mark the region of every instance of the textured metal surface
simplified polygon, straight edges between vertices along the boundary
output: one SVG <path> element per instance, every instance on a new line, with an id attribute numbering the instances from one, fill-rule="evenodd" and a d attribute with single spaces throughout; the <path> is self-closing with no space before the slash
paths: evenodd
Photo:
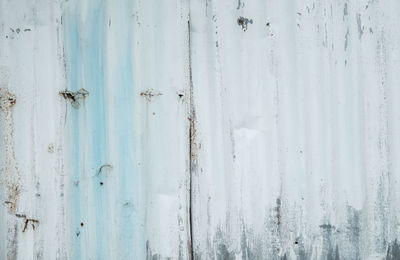
<path id="1" fill-rule="evenodd" d="M 400 2 L 396 0 L 313 0 L 282 1 L 262 0 L 178 0 L 174 1 L 82 0 L 56 1 L 0 0 L 0 259 L 333 259 L 400 259 L 400 159 Z"/>

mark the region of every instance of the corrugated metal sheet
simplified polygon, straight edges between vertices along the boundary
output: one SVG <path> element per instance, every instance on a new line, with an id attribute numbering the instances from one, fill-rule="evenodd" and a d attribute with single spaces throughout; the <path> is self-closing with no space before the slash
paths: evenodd
<path id="1" fill-rule="evenodd" d="M 173 1 L 79 0 L 0 0 L 0 259 L 333 259 L 400 259 L 400 159 L 400 2 L 396 0 L 293 0 L 179 0 Z"/>

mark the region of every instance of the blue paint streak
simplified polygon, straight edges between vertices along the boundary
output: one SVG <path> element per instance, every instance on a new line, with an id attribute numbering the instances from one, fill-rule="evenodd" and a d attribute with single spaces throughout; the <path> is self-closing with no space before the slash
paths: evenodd
<path id="1" fill-rule="evenodd" d="M 104 32 L 108 25 L 108 20 L 105 16 L 104 5 L 101 0 L 88 0 L 84 20 L 81 20 L 82 2 L 76 1 L 67 3 L 63 15 L 65 48 L 67 69 L 68 89 L 76 91 L 83 88 L 89 91 L 89 95 L 78 110 L 69 107 L 68 111 L 71 118 L 74 168 L 73 166 L 73 180 L 81 183 L 74 187 L 73 195 L 74 231 L 80 231 L 80 235 L 74 237 L 74 245 L 73 259 L 81 259 L 92 256 L 96 259 L 107 259 L 116 258 L 116 253 L 123 259 L 146 259 L 146 245 L 144 227 L 144 212 L 136 209 L 141 207 L 140 173 L 134 156 L 135 148 L 140 143 L 134 129 L 134 99 L 135 93 L 134 80 L 133 47 L 132 2 L 127 0 L 117 0 L 111 7 L 119 6 L 121 10 L 115 10 L 118 15 L 112 23 L 115 27 L 117 36 L 111 39 L 117 43 L 118 48 L 114 51 L 117 65 L 109 69 L 112 76 L 111 98 L 115 100 L 114 114 L 110 118 L 116 130 L 116 138 L 118 146 L 118 158 L 116 162 L 107 162 L 107 129 L 106 114 L 108 110 L 105 104 L 105 89 L 104 70 L 106 49 L 104 45 L 106 40 Z M 121 200 L 118 205 L 108 205 L 106 192 L 107 178 L 102 171 L 98 177 L 97 172 L 102 165 L 110 163 L 114 164 L 119 171 L 111 173 L 120 177 L 119 190 L 109 190 L 109 192 L 119 192 Z M 108 210 L 120 210 L 121 220 L 121 227 L 107 228 L 115 220 L 107 219 Z M 119 245 L 122 252 L 112 252 L 109 246 L 112 235 L 107 232 L 120 232 Z M 94 203 L 88 210 L 82 206 L 82 201 L 86 200 L 82 191 L 92 186 L 93 194 L 88 195 L 93 198 Z M 94 234 L 88 232 L 80 223 L 85 221 L 95 222 L 95 230 Z M 93 209 L 95 219 L 84 219 Z M 86 157 L 89 161 L 81 161 Z M 90 155 L 85 155 L 86 150 Z M 82 175 L 87 178 L 81 179 Z M 103 187 L 100 182 L 104 183 Z"/>
<path id="2" fill-rule="evenodd" d="M 73 229 L 71 233 L 74 234 L 72 258 L 76 259 L 80 259 L 82 254 L 81 243 L 82 234 L 80 225 L 81 221 L 80 198 L 81 200 L 80 183 L 80 170 L 81 166 L 80 137 L 81 130 L 79 116 L 79 111 L 67 107 L 67 114 L 70 118 L 69 122 L 72 124 L 72 157 L 73 163 L 72 188 L 72 209 L 74 218 L 73 220 Z M 76 11 L 73 5 L 71 7 L 65 10 L 63 14 L 64 35 L 65 35 L 64 39 L 65 55 L 66 69 L 67 87 L 70 90 L 75 91 L 79 89 L 79 85 L 80 57 L 78 23 L 78 17 L 69 14 L 70 12 L 74 13 Z M 66 101 L 68 107 L 69 105 L 68 101 Z"/>
<path id="3" fill-rule="evenodd" d="M 93 195 L 95 215 L 96 237 L 90 239 L 95 239 L 96 243 L 95 255 L 96 259 L 110 259 L 107 255 L 109 252 L 107 249 L 108 241 L 111 237 L 105 232 L 108 224 L 106 214 L 108 209 L 106 196 L 104 187 L 100 186 L 99 181 L 96 174 L 101 165 L 107 163 L 106 158 L 107 147 L 106 142 L 107 135 L 106 130 L 106 113 L 104 95 L 105 84 L 104 79 L 104 58 L 105 50 L 104 41 L 105 43 L 104 29 L 105 21 L 102 1 L 94 0 L 90 2 L 85 24 L 87 36 L 85 34 L 85 50 L 83 56 L 83 64 L 84 68 L 83 83 L 90 95 L 87 101 L 87 107 L 89 126 L 87 138 L 92 140 L 89 143 L 91 146 L 89 150 L 90 154 L 90 169 L 93 169 L 91 176 L 96 176 L 91 179 L 93 187 Z M 104 179 L 104 175 L 100 176 Z M 101 181 L 106 182 L 106 180 Z"/>
<path id="4" fill-rule="evenodd" d="M 73 207 L 75 216 L 74 227 L 81 231 L 80 236 L 75 237 L 74 248 L 74 259 L 80 259 L 85 256 L 93 256 L 97 259 L 109 259 L 108 240 L 110 236 L 106 233 L 108 222 L 106 218 L 108 206 L 104 187 L 100 185 L 100 181 L 105 183 L 104 176 L 97 177 L 97 172 L 101 165 L 106 164 L 106 153 L 107 149 L 106 142 L 107 135 L 106 128 L 106 110 L 104 102 L 104 57 L 105 49 L 104 44 L 105 40 L 104 31 L 105 23 L 103 2 L 99 0 L 90 0 L 85 15 L 85 20 L 80 23 L 80 7 L 79 2 L 64 13 L 64 39 L 66 48 L 68 88 L 75 91 L 82 88 L 86 89 L 89 93 L 85 105 L 81 105 L 79 109 L 72 112 L 74 167 L 74 181 L 80 181 L 74 192 Z M 85 222 L 83 228 L 79 224 L 84 221 L 81 217 L 88 216 L 87 211 L 85 215 L 81 214 L 82 203 L 85 199 L 79 189 L 88 189 L 91 184 L 93 192 L 92 197 L 94 202 L 93 207 L 86 210 L 94 210 L 95 219 L 85 219 L 95 223 L 95 234 L 85 233 L 87 239 L 83 239 L 83 232 L 88 232 L 85 228 Z M 89 153 L 88 160 L 85 165 L 83 169 L 81 159 L 85 157 L 85 147 Z M 80 176 L 85 176 L 88 183 L 80 180 Z M 88 115 L 86 123 L 84 113 Z M 87 254 L 81 254 L 83 249 Z"/>
<path id="5" fill-rule="evenodd" d="M 135 92 L 134 79 L 133 48 L 132 50 L 133 42 L 132 13 L 134 13 L 132 6 L 132 1 L 122 1 L 115 6 L 124 6 L 123 10 L 117 10 L 118 16 L 113 21 L 114 31 L 117 27 L 117 36 L 113 37 L 117 44 L 116 56 L 118 61 L 112 70 L 113 94 L 115 98 L 115 113 L 113 117 L 118 135 L 119 161 L 118 160 L 120 179 L 121 215 L 122 217 L 120 230 L 121 238 L 121 255 L 123 259 L 146 259 L 146 252 L 144 230 L 144 221 L 142 216 L 143 212 L 136 209 L 140 207 L 140 177 L 135 158 L 134 149 L 140 142 L 136 138 L 134 119 L 134 97 L 139 94 Z"/>

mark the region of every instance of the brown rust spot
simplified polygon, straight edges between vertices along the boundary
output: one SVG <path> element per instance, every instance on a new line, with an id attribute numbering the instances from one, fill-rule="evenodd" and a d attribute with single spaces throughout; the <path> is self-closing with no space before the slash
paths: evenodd
<path id="1" fill-rule="evenodd" d="M 4 111 L 6 111 L 12 107 L 16 104 L 16 99 L 15 95 L 10 92 L 7 88 L 0 88 L 0 109 Z"/>
<path id="2" fill-rule="evenodd" d="M 18 185 L 14 183 L 7 185 L 8 193 L 8 201 L 5 203 L 9 205 L 9 209 L 12 214 L 14 214 L 17 208 L 17 204 L 20 193 L 20 190 Z"/>
<path id="3" fill-rule="evenodd" d="M 78 109 L 80 106 L 80 100 L 84 100 L 89 94 L 90 93 L 86 90 L 82 88 L 81 89 L 75 92 L 68 90 L 60 91 L 59 93 L 64 99 L 69 100 L 74 109 Z"/>
<path id="4" fill-rule="evenodd" d="M 156 96 L 160 96 L 163 94 L 159 92 L 154 92 L 154 91 L 150 89 L 151 90 L 142 91 L 140 94 L 140 96 L 144 97 L 149 102 L 151 102 L 152 98 Z"/>
<path id="5" fill-rule="evenodd" d="M 197 136 L 197 132 L 195 124 L 195 120 L 192 118 L 188 118 L 190 123 L 189 131 L 190 139 L 189 138 L 190 146 L 190 151 L 191 159 L 195 161 L 192 162 L 193 165 L 197 166 L 197 160 L 198 147 Z M 193 113 L 193 117 L 195 116 Z"/>
<path id="6" fill-rule="evenodd" d="M 16 104 L 16 99 L 15 95 L 10 92 L 7 87 L 2 87 L 0 90 L 0 110 L 5 112 L 0 115 L 0 122 L 3 122 L 2 126 L 4 135 L 5 149 L 5 165 L 4 169 L 0 169 L 1 173 L 3 170 L 5 173 L 5 178 L 4 178 L 8 193 L 7 204 L 9 207 L 10 214 L 14 214 L 17 208 L 18 197 L 20 193 L 19 184 L 20 175 L 18 167 L 15 153 L 14 148 L 14 132 L 12 107 Z M 8 86 L 5 82 L 3 86 Z M 2 78 L 7 77 L 3 75 Z"/>
<path id="7" fill-rule="evenodd" d="M 243 17 L 239 17 L 237 20 L 238 25 L 241 26 L 243 31 L 247 31 L 248 27 L 248 24 L 252 24 L 253 22 L 253 20 L 248 18 Z"/>
<path id="8" fill-rule="evenodd" d="M 55 144 L 49 144 L 48 147 L 48 152 L 50 153 L 54 153 L 55 148 L 54 145 Z"/>

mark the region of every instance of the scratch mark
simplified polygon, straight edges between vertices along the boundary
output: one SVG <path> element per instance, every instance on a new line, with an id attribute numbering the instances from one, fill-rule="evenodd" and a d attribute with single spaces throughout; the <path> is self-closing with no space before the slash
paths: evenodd
<path id="1" fill-rule="evenodd" d="M 113 169 L 112 165 L 110 164 L 106 164 L 102 165 L 99 169 L 97 173 L 98 176 L 102 173 L 103 169 L 107 168 L 111 170 Z"/>

